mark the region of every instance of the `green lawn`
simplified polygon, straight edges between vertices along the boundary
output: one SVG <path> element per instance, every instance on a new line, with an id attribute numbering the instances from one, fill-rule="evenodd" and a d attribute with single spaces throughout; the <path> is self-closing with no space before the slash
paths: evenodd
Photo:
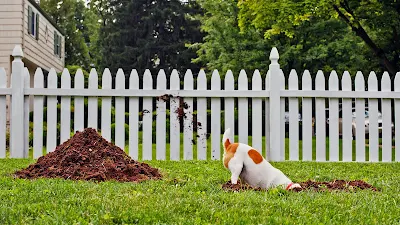
<path id="1" fill-rule="evenodd" d="M 309 179 L 324 181 L 335 179 L 362 179 L 381 189 L 378 193 L 370 191 L 325 193 L 305 192 L 295 193 L 282 190 L 271 190 L 267 192 L 259 192 L 249 191 L 238 193 L 224 192 L 220 186 L 229 179 L 230 174 L 222 165 L 221 161 L 183 161 L 179 162 L 163 161 L 148 161 L 149 164 L 160 169 L 164 175 L 164 181 L 147 181 L 141 184 L 109 182 L 103 183 L 68 181 L 58 179 L 18 180 L 12 178 L 10 174 L 16 170 L 27 166 L 35 161 L 28 159 L 1 159 L 0 164 L 0 224 L 396 224 L 400 224 L 399 196 L 400 163 L 337 163 L 291 162 L 271 163 L 297 182 Z"/>

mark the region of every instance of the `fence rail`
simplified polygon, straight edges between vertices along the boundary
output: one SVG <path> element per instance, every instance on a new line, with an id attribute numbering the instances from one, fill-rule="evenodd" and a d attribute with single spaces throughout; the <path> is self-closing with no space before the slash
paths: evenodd
<path id="1" fill-rule="evenodd" d="M 400 73 L 393 79 L 394 91 L 391 90 L 392 81 L 386 71 L 379 82 L 375 73 L 371 72 L 366 80 L 361 72 L 356 73 L 354 81 L 347 71 L 340 78 L 334 70 L 326 77 L 320 70 L 313 81 L 308 70 L 299 75 L 293 69 L 288 76 L 287 83 L 278 63 L 279 56 L 276 47 L 272 49 L 270 57 L 271 63 L 265 79 L 257 69 L 250 77 L 242 69 L 236 81 L 232 72 L 228 71 L 223 80 L 215 70 L 208 82 L 206 73 L 202 70 L 196 76 L 188 69 L 183 77 L 183 90 L 180 86 L 181 80 L 177 71 L 173 70 L 169 77 L 170 86 L 167 90 L 167 76 L 162 69 L 154 78 L 149 70 L 144 71 L 141 82 L 137 71 L 133 69 L 128 76 L 121 69 L 117 71 L 114 82 L 111 73 L 107 68 L 100 76 L 93 68 L 88 78 L 84 76 L 81 70 L 71 75 L 65 68 L 60 77 L 53 68 L 48 73 L 46 87 L 44 73 L 40 68 L 35 71 L 33 87 L 29 87 L 29 73 L 22 62 L 23 52 L 18 45 L 13 52 L 14 59 L 12 67 L 12 87 L 6 87 L 6 71 L 0 68 L 0 158 L 6 158 L 8 145 L 11 158 L 23 158 L 29 156 L 29 148 L 33 149 L 32 156 L 38 158 L 46 152 L 53 151 L 57 145 L 67 140 L 76 132 L 88 127 L 98 129 L 102 136 L 128 152 L 133 158 L 146 160 L 157 159 L 161 160 L 220 159 L 222 154 L 221 135 L 225 128 L 231 128 L 237 136 L 236 141 L 250 144 L 271 161 L 296 160 L 378 162 L 400 161 L 400 99 Z M 8 131 L 6 124 L 6 96 L 11 96 L 11 125 Z M 29 112 L 29 96 L 33 96 L 33 112 Z M 10 133 L 10 140 L 6 140 L 6 133 Z M 101 89 L 98 85 L 101 75 Z M 152 87 L 156 78 L 156 88 Z M 252 87 L 248 89 L 250 78 Z M 223 81 L 225 89 L 220 89 Z M 138 87 L 142 81 L 143 89 Z"/>

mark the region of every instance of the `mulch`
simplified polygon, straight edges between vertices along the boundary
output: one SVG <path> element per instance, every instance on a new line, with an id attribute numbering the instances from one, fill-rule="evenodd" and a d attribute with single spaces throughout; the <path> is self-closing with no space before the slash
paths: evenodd
<path id="1" fill-rule="evenodd" d="M 364 181 L 360 180 L 347 181 L 343 180 L 334 180 L 327 182 L 322 182 L 316 181 L 308 180 L 304 182 L 296 182 L 300 184 L 301 188 L 294 188 L 290 190 L 294 192 L 309 191 L 321 192 L 322 191 L 348 191 L 367 190 L 378 191 L 378 189 L 369 184 Z M 233 184 L 229 181 L 222 185 L 222 189 L 226 191 L 234 191 L 234 192 L 250 190 L 259 191 L 264 190 L 260 188 L 254 188 L 246 184 L 241 184 L 239 180 L 237 184 Z"/>
<path id="2" fill-rule="evenodd" d="M 49 153 L 39 158 L 36 163 L 14 173 L 16 178 L 32 179 L 39 178 L 60 178 L 74 180 L 89 180 L 101 182 L 102 181 L 113 180 L 123 182 L 138 182 L 153 179 L 161 179 L 162 177 L 158 169 L 154 168 L 147 164 L 139 162 L 134 160 L 121 149 L 117 146 L 109 142 L 99 135 L 95 129 L 91 128 L 85 128 L 82 132 L 78 132 L 71 138 L 62 144 L 56 147 L 55 151 Z"/>

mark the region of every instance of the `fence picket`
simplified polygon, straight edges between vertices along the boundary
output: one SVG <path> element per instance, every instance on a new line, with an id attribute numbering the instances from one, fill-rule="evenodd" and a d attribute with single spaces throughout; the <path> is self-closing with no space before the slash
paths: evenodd
<path id="1" fill-rule="evenodd" d="M 315 112 L 316 118 L 315 122 L 316 130 L 316 161 L 326 161 L 326 120 L 325 111 L 326 113 L 325 104 L 325 98 L 316 98 L 315 101 Z M 326 90 L 325 83 L 325 77 L 322 71 L 320 69 L 317 73 L 315 81 L 315 89 L 318 90 Z"/>
<path id="2" fill-rule="evenodd" d="M 171 98 L 170 103 L 170 159 L 173 160 L 179 160 L 180 158 L 180 122 L 176 112 L 179 108 L 179 106 L 180 102 L 178 97 L 173 97 L 175 98 Z M 178 71 L 174 69 L 171 74 L 170 83 L 170 90 L 179 90 L 180 88 L 180 80 L 179 76 Z"/>
<path id="3" fill-rule="evenodd" d="M 269 162 L 270 156 L 270 133 L 270 103 L 269 98 L 265 98 L 265 112 L 264 116 L 265 120 L 265 155 L 264 155 L 267 161 L 268 160 Z M 270 77 L 270 72 L 268 71 L 265 78 L 265 90 L 268 91 L 270 90 L 270 84 L 269 79 L 270 81 L 269 75 Z"/>
<path id="4" fill-rule="evenodd" d="M 299 160 L 299 119 L 298 98 L 296 97 L 292 97 L 294 98 L 289 98 L 289 132 L 289 159 L 292 160 Z M 288 83 L 289 89 L 290 90 L 298 90 L 299 81 L 298 78 L 296 71 L 292 69 L 289 75 Z"/>
<path id="5" fill-rule="evenodd" d="M 88 127 L 92 128 L 97 130 L 98 124 L 98 97 L 88 97 Z M 88 88 L 94 90 L 98 89 L 98 75 L 95 69 L 93 68 L 92 68 L 89 75 Z"/>
<path id="6" fill-rule="evenodd" d="M 139 113 L 139 98 L 137 97 L 130 97 L 129 100 L 129 156 L 136 160 L 138 159 L 138 155 L 139 137 L 138 133 L 139 131 L 139 119 L 138 121 Z M 131 72 L 129 80 L 129 88 L 132 92 L 139 89 L 139 79 L 137 71 L 135 69 L 131 71 Z"/>
<path id="7" fill-rule="evenodd" d="M 363 99 L 357 98 L 356 101 L 356 136 L 356 161 L 364 161 L 365 159 L 365 100 Z M 360 71 L 356 73 L 355 84 L 355 91 L 364 91 L 365 89 L 364 79 L 363 75 Z"/>
<path id="8" fill-rule="evenodd" d="M 7 120 L 6 116 L 7 112 L 6 111 L 6 96 L 4 95 L 0 95 L 0 158 L 6 158 L 6 126 Z M 4 68 L 0 68 L 0 88 L 7 88 L 7 79 L 6 72 Z"/>
<path id="9" fill-rule="evenodd" d="M 302 127 L 303 131 L 302 136 L 302 152 L 303 156 L 302 157 L 303 161 L 311 161 L 312 159 L 312 99 L 303 97 L 302 100 Z M 311 90 L 312 84 L 311 76 L 309 71 L 305 70 L 303 74 L 302 81 L 302 90 Z"/>
<path id="10" fill-rule="evenodd" d="M 143 100 L 143 123 L 142 127 L 143 127 L 143 133 L 142 141 L 143 139 L 142 150 L 142 156 L 143 160 L 151 160 L 152 158 L 152 119 L 153 115 L 152 102 L 153 99 L 150 97 L 144 97 Z M 143 77 L 143 89 L 146 90 L 151 90 L 153 89 L 153 85 L 152 77 L 151 73 L 149 69 L 146 69 L 144 74 Z"/>
<path id="11" fill-rule="evenodd" d="M 248 111 L 248 99 L 246 98 L 238 98 L 238 128 L 239 142 L 242 143 L 247 144 L 248 142 L 248 121 L 249 123 L 248 116 L 249 118 Z M 245 71 L 241 70 L 239 75 L 238 82 L 238 90 L 248 90 L 248 78 Z"/>
<path id="12" fill-rule="evenodd" d="M 352 99 L 350 98 L 343 98 L 342 101 L 342 128 L 341 126 L 342 132 L 342 160 L 346 162 L 352 161 L 352 146 L 353 134 L 354 136 L 352 129 Z M 352 81 L 350 75 L 348 71 L 345 71 L 342 77 L 342 91 L 352 91 Z"/>
<path id="13" fill-rule="evenodd" d="M 156 159 L 159 160 L 165 160 L 166 158 L 166 100 L 161 97 L 160 97 L 156 99 L 157 110 L 156 117 Z M 161 69 L 158 74 L 157 79 L 157 90 L 166 90 L 166 84 L 167 82 L 166 75 L 163 69 Z"/>
<path id="14" fill-rule="evenodd" d="M 203 160 L 207 159 L 207 98 L 203 98 L 199 97 L 201 98 L 197 98 L 197 152 L 197 156 L 198 160 Z M 200 90 L 207 90 L 207 79 L 204 70 L 200 70 L 197 80 L 197 89 Z"/>
<path id="15" fill-rule="evenodd" d="M 395 130 L 395 161 L 398 162 L 400 161 L 400 99 L 395 99 L 395 126 L 394 124 Z M 400 72 L 397 72 L 394 81 L 394 86 L 395 92 L 400 92 Z"/>
<path id="16" fill-rule="evenodd" d="M 101 134 L 106 140 L 111 142 L 111 111 L 112 107 L 111 102 L 111 97 L 104 97 L 103 95 L 102 99 L 101 112 Z M 102 89 L 111 89 L 112 85 L 112 79 L 110 69 L 106 68 L 103 73 L 102 82 Z"/>
<path id="17" fill-rule="evenodd" d="M 335 98 L 330 98 L 332 99 L 329 99 L 329 132 L 329 161 L 339 161 L 339 110 L 338 106 L 339 100 Z M 340 89 L 338 88 L 339 82 L 338 77 L 336 71 L 332 71 L 330 74 L 329 79 L 329 90 L 333 91 L 337 91 Z"/>
<path id="18" fill-rule="evenodd" d="M 192 160 L 193 158 L 193 98 L 187 97 L 185 97 L 184 100 L 186 104 L 185 103 L 184 110 L 183 108 L 185 114 L 183 134 L 184 159 L 187 160 Z M 193 90 L 194 83 L 193 76 L 193 75 L 190 69 L 186 71 L 184 78 L 184 90 Z"/>
<path id="19" fill-rule="evenodd" d="M 225 128 L 224 132 L 227 128 L 231 128 L 231 134 L 230 139 L 233 143 L 235 140 L 235 105 L 234 98 L 232 97 L 226 97 L 228 98 L 224 98 L 225 104 L 224 114 L 225 118 L 224 117 L 225 124 Z M 225 90 L 229 90 L 231 91 L 235 89 L 235 85 L 234 82 L 235 82 L 233 74 L 231 70 L 228 70 L 226 74 L 224 82 L 225 82 Z"/>
<path id="20" fill-rule="evenodd" d="M 67 141 L 70 137 L 71 120 L 70 119 L 71 97 L 67 96 L 62 96 L 61 99 L 61 118 L 60 139 L 60 143 Z M 61 88 L 64 89 L 70 89 L 71 87 L 71 77 L 69 72 L 68 69 L 64 69 L 62 74 L 61 77 Z"/>
<path id="21" fill-rule="evenodd" d="M 47 142 L 46 146 L 47 152 L 51 152 L 54 151 L 57 145 L 57 100 L 56 96 L 48 96 L 47 99 Z M 48 77 L 48 88 L 56 89 L 58 80 L 56 72 L 54 69 L 50 69 Z"/>
<path id="22" fill-rule="evenodd" d="M 74 99 L 74 122 L 73 120 L 74 128 L 74 133 L 77 131 L 82 131 L 84 128 L 85 113 L 84 112 L 84 97 L 80 96 L 75 96 Z M 74 84 L 75 84 L 74 90 L 78 91 L 84 89 L 84 82 L 85 82 L 83 73 L 81 69 L 78 69 L 74 78 L 75 80 Z"/>
<path id="23" fill-rule="evenodd" d="M 285 109 L 285 104 L 286 102 L 284 97 L 281 97 L 280 100 L 280 119 L 279 117 L 280 123 L 280 133 L 281 131 L 280 140 L 280 156 L 279 160 L 282 161 L 286 159 L 285 132 L 285 113 L 284 115 Z M 279 75 L 280 81 L 280 90 L 285 90 L 285 77 L 282 69 L 280 69 L 280 77 Z"/>
<path id="24" fill-rule="evenodd" d="M 375 162 L 379 161 L 379 157 L 378 146 L 379 145 L 378 138 L 378 103 L 377 99 L 370 99 L 368 100 L 369 122 L 369 161 Z M 378 83 L 377 78 L 375 72 L 372 71 L 369 75 L 368 80 L 368 91 L 378 91 Z"/>
<path id="25" fill-rule="evenodd" d="M 262 122 L 261 124 L 262 118 L 262 99 L 260 98 L 253 98 L 252 101 L 252 147 L 256 149 L 260 153 L 262 153 Z M 262 83 L 261 76 L 259 70 L 255 70 L 253 74 L 252 81 L 252 90 L 257 91 L 261 91 L 262 89 Z"/>
<path id="26" fill-rule="evenodd" d="M 123 97 L 115 97 L 115 134 L 115 145 L 119 146 L 120 148 L 124 150 L 125 148 L 125 98 Z M 122 69 L 118 69 L 116 76 L 116 81 L 115 88 L 118 89 L 125 89 L 125 75 L 123 70 Z"/>
<path id="27" fill-rule="evenodd" d="M 221 129 L 220 124 L 221 120 L 220 115 L 221 117 L 221 106 L 220 99 L 218 98 L 212 98 L 211 101 L 211 159 L 214 160 L 219 160 L 220 158 L 221 144 L 222 146 L 221 139 Z M 220 76 L 217 70 L 214 70 L 212 74 L 211 81 L 211 90 L 219 90 L 221 89 L 221 85 Z"/>
<path id="28" fill-rule="evenodd" d="M 34 114 L 33 123 L 34 127 L 33 128 L 33 158 L 36 159 L 43 155 L 43 117 L 44 97 L 42 96 L 34 96 L 34 111 L 33 116 Z M 41 68 L 38 68 L 35 73 L 34 78 L 34 88 L 43 88 L 44 86 L 44 77 L 43 72 Z"/>
<path id="29" fill-rule="evenodd" d="M 384 162 L 388 162 L 392 161 L 392 125 L 391 104 L 391 99 L 382 99 L 382 161 Z M 382 78 L 381 82 L 381 86 L 382 92 L 391 92 L 391 80 L 389 75 L 388 72 L 384 72 Z"/>
<path id="30" fill-rule="evenodd" d="M 23 157 L 26 158 L 29 156 L 29 121 L 30 103 L 30 99 L 29 95 L 25 95 L 24 98 L 24 130 L 25 128 L 24 137 L 24 142 Z M 27 67 L 25 67 L 24 70 L 24 88 L 30 88 L 30 74 Z"/>

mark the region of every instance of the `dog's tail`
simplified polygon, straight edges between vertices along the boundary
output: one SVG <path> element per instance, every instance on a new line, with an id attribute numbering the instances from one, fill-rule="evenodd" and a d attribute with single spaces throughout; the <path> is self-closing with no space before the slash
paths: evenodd
<path id="1" fill-rule="evenodd" d="M 230 128 L 227 128 L 224 133 L 222 141 L 223 147 L 224 145 L 224 150 L 226 150 L 231 143 L 229 138 L 230 136 Z"/>

